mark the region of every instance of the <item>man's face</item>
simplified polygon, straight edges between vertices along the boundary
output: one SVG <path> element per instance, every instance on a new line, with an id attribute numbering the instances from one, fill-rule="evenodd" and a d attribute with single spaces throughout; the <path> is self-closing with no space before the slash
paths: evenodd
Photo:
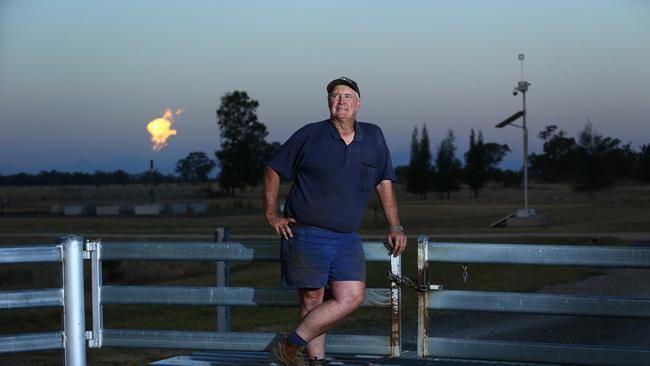
<path id="1" fill-rule="evenodd" d="M 360 107 L 360 100 L 356 92 L 348 86 L 342 85 L 337 85 L 328 96 L 328 101 L 331 117 L 339 119 L 353 119 L 356 117 L 356 113 Z"/>

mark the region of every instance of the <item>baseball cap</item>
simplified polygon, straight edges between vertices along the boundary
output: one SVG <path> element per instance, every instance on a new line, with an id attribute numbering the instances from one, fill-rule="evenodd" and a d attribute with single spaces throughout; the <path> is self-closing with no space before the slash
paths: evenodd
<path id="1" fill-rule="evenodd" d="M 333 80 L 328 84 L 326 89 L 328 93 L 331 93 L 335 86 L 340 85 L 344 85 L 349 87 L 355 91 L 356 91 L 360 98 L 360 94 L 358 86 L 356 82 L 351 79 L 347 77 L 341 77 Z"/>

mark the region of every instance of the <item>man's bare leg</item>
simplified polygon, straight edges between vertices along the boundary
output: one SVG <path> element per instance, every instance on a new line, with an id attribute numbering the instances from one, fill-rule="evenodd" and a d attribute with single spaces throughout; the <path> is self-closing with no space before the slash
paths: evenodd
<path id="1" fill-rule="evenodd" d="M 301 337 L 309 343 L 325 333 L 331 327 L 351 313 L 363 303 L 365 294 L 365 283 L 361 281 L 332 281 L 330 284 L 333 298 L 317 306 L 307 313 L 298 327 L 295 331 Z"/>
<path id="2" fill-rule="evenodd" d="M 314 309 L 323 303 L 325 291 L 325 288 L 301 288 L 299 291 L 301 310 L 301 317 L 302 319 Z M 311 340 L 307 345 L 306 349 L 309 359 L 323 359 L 325 356 L 325 334 L 322 334 Z"/>

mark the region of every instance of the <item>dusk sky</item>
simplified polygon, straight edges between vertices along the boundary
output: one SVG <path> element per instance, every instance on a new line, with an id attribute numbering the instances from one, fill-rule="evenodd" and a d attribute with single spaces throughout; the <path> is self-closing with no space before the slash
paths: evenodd
<path id="1" fill-rule="evenodd" d="M 513 151 L 502 166 L 519 169 L 522 159 L 522 132 L 517 128 L 494 129 L 494 125 L 521 108 L 522 96 L 512 96 L 512 90 L 521 75 L 518 53 L 525 53 L 524 76 L 531 84 L 527 97 L 531 152 L 541 152 L 541 142 L 536 135 L 547 125 L 554 124 L 574 137 L 589 119 L 598 133 L 632 143 L 634 150 L 650 141 L 650 1 L 604 1 L 326 1 L 72 1 L 0 0 L 0 175 L 45 170 L 84 171 L 124 169 L 133 172 L 145 171 L 151 158 L 165 174 L 173 171 L 174 163 L 193 151 L 205 151 L 212 159 L 220 144 L 215 112 L 224 93 L 242 89 L 259 102 L 258 117 L 269 129 L 268 141 L 285 141 L 299 126 L 328 117 L 325 86 L 333 78 L 346 75 L 358 82 L 363 102 L 357 119 L 378 124 L 384 131 L 396 165 L 406 164 L 413 126 L 427 125 L 433 150 L 449 128 L 456 132 L 459 157 L 466 151 L 470 129 L 482 130 L 486 141 L 509 144 Z M 145 124 L 163 113 L 165 107 L 184 110 L 172 127 L 178 131 L 160 152 L 152 151 Z"/>

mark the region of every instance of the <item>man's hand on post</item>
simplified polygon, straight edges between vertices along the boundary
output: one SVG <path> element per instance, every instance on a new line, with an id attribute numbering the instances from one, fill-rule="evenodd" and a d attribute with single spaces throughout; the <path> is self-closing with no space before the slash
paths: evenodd
<path id="1" fill-rule="evenodd" d="M 407 239 L 406 235 L 404 234 L 403 230 L 400 225 L 400 227 L 390 227 L 387 236 L 387 241 L 389 248 L 391 254 L 396 257 L 400 255 L 406 249 Z"/>
<path id="2" fill-rule="evenodd" d="M 292 238 L 293 236 L 292 232 L 289 225 L 290 223 L 294 223 L 297 221 L 292 218 L 286 218 L 279 216 L 274 216 L 266 218 L 268 223 L 275 231 L 278 236 L 282 236 L 285 239 Z"/>

